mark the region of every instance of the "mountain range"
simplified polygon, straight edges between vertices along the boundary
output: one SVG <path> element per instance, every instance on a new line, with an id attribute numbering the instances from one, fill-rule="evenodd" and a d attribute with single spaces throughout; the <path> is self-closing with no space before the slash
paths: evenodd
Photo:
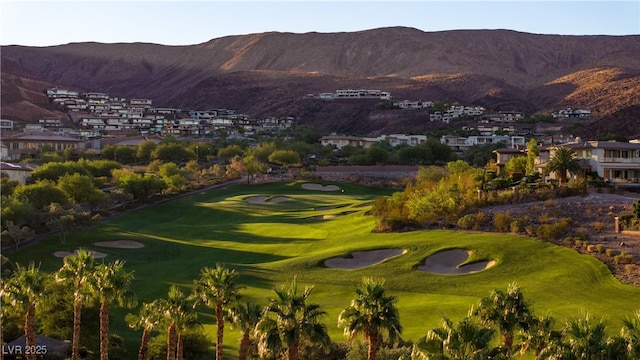
<path id="1" fill-rule="evenodd" d="M 436 32 L 425 32 L 413 28 L 393 27 L 354 32 L 297 34 L 274 32 L 222 37 L 200 44 L 185 46 L 172 46 L 144 43 L 75 43 L 47 47 L 5 46 L 1 47 L 2 97 L 2 117 L 27 122 L 46 116 L 65 116 L 48 103 L 42 91 L 54 86 L 85 91 L 105 92 L 113 96 L 152 99 L 155 106 L 188 109 L 226 108 L 255 116 L 295 116 L 301 123 L 312 124 L 321 130 L 350 133 L 366 133 L 425 130 L 428 126 L 423 118 L 376 109 L 371 102 L 325 101 L 304 96 L 343 89 L 376 89 L 390 92 L 395 100 L 427 100 L 483 106 L 491 110 L 518 110 L 530 115 L 546 113 L 565 108 L 589 108 L 598 119 L 593 125 L 579 130 L 590 136 L 611 130 L 625 136 L 640 136 L 640 35 L 620 36 L 586 36 L 542 35 L 503 30 L 463 30 Z"/>

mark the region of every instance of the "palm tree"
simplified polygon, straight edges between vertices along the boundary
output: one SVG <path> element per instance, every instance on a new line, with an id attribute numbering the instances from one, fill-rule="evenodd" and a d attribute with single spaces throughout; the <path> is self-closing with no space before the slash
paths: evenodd
<path id="1" fill-rule="evenodd" d="M 25 344 L 27 348 L 35 348 L 36 342 L 36 304 L 40 301 L 46 298 L 45 295 L 46 290 L 45 285 L 46 275 L 40 272 L 40 268 L 35 266 L 32 261 L 26 268 L 16 264 L 16 269 L 12 276 L 3 286 L 3 298 L 6 297 L 12 305 L 22 307 L 25 312 L 25 322 L 24 326 L 25 332 Z M 34 353 L 26 353 L 26 360 L 36 360 L 36 354 Z"/>
<path id="2" fill-rule="evenodd" d="M 138 315 L 128 314 L 125 319 L 131 328 L 136 329 L 142 328 L 143 332 L 140 346 L 138 354 L 138 360 L 146 360 L 148 350 L 148 346 L 151 333 L 154 327 L 158 326 L 161 320 L 161 317 L 159 308 L 160 306 L 158 300 L 151 303 L 144 303 L 140 309 Z"/>
<path id="3" fill-rule="evenodd" d="M 498 328 L 502 336 L 502 345 L 510 352 L 513 346 L 514 331 L 518 328 L 524 331 L 528 330 L 532 315 L 528 304 L 525 300 L 520 288 L 514 283 L 508 285 L 506 292 L 499 290 L 493 290 L 489 296 L 481 299 L 476 309 L 473 314 L 479 316 L 481 323 L 485 324 L 494 325 Z"/>
<path id="4" fill-rule="evenodd" d="M 528 329 L 521 334 L 520 353 L 523 354 L 533 349 L 535 355 L 535 359 L 538 360 L 543 359 L 544 353 L 548 353 L 552 347 L 562 339 L 562 335 L 560 332 L 553 330 L 554 324 L 554 318 L 546 316 L 542 318 L 531 318 Z"/>
<path id="5" fill-rule="evenodd" d="M 124 270 L 125 261 L 117 260 L 110 264 L 100 264 L 95 269 L 92 290 L 92 295 L 100 302 L 100 360 L 108 360 L 109 336 L 109 307 L 112 302 L 116 302 L 119 306 L 129 308 L 135 306 L 137 301 L 134 294 L 129 288 L 134 277 L 132 272 L 128 272 Z"/>
<path id="6" fill-rule="evenodd" d="M 236 325 L 243 333 L 240 343 L 238 360 L 246 360 L 248 355 L 249 350 L 251 343 L 251 332 L 256 326 L 260 319 L 262 308 L 258 305 L 257 305 L 248 302 L 244 304 L 238 303 L 229 310 L 229 315 L 232 325 Z"/>
<path id="7" fill-rule="evenodd" d="M 577 173 L 581 169 L 580 164 L 576 154 L 572 149 L 564 147 L 556 147 L 552 156 L 545 168 L 545 171 L 549 173 L 556 173 L 559 180 L 559 184 L 562 185 L 566 180 L 566 176 L 567 172 L 571 173 L 572 175 Z"/>
<path id="8" fill-rule="evenodd" d="M 361 286 L 355 289 L 356 297 L 352 300 L 350 305 L 341 312 L 338 319 L 338 326 L 344 327 L 344 334 L 351 339 L 355 337 L 359 334 L 363 334 L 368 343 L 368 360 L 375 360 L 379 341 L 381 336 L 385 335 L 391 342 L 395 342 L 400 336 L 402 329 L 400 322 L 398 309 L 396 305 L 397 299 L 395 296 L 389 296 L 385 294 L 384 280 L 380 280 L 372 278 L 363 278 Z"/>
<path id="9" fill-rule="evenodd" d="M 188 299 L 180 289 L 176 286 L 172 285 L 169 290 L 167 299 L 162 299 L 158 301 L 159 313 L 163 315 L 163 319 L 167 324 L 167 360 L 181 360 L 183 357 L 183 335 L 186 328 L 196 324 L 197 315 Z"/>
<path id="10" fill-rule="evenodd" d="M 79 357 L 79 347 L 81 323 L 81 311 L 85 295 L 88 291 L 90 287 L 90 281 L 93 277 L 94 265 L 94 258 L 92 254 L 84 249 L 79 249 L 76 255 L 70 255 L 64 258 L 62 267 L 58 271 L 56 275 L 56 280 L 59 281 L 73 284 L 74 305 L 73 326 L 72 349 L 71 360 L 77 360 Z"/>
<path id="11" fill-rule="evenodd" d="M 204 267 L 201 271 L 201 277 L 195 284 L 194 294 L 196 299 L 196 305 L 201 303 L 208 307 L 215 309 L 217 327 L 216 350 L 216 359 L 221 360 L 223 357 L 224 312 L 229 303 L 233 301 L 238 297 L 239 287 L 235 282 L 239 275 L 235 270 L 231 270 L 218 263 L 215 268 Z"/>
<path id="12" fill-rule="evenodd" d="M 326 349 L 331 342 L 325 325 L 319 322 L 321 317 L 325 316 L 326 312 L 322 310 L 318 304 L 308 304 L 307 301 L 314 287 L 306 287 L 302 293 L 298 293 L 297 278 L 294 279 L 289 287 L 285 286 L 274 289 L 276 297 L 270 299 L 256 327 L 255 332 L 258 339 L 258 349 L 261 356 L 269 354 L 274 355 L 286 350 L 288 360 L 298 360 L 301 340 L 307 340 L 314 345 Z"/>
<path id="13" fill-rule="evenodd" d="M 589 314 L 585 314 L 583 318 L 569 320 L 566 324 L 563 330 L 563 334 L 568 346 L 568 350 L 575 358 L 585 360 L 606 358 L 604 357 L 608 352 L 607 339 L 605 326 L 602 321 L 593 321 Z"/>
<path id="14" fill-rule="evenodd" d="M 640 358 L 640 310 L 638 310 L 634 313 L 635 317 L 629 317 L 623 320 L 623 326 L 621 331 L 621 335 L 625 340 L 627 344 L 627 350 L 629 358 Z"/>
<path id="15" fill-rule="evenodd" d="M 419 338 L 414 347 L 412 353 L 412 359 L 421 360 L 435 359 L 450 360 L 480 360 L 491 358 L 497 354 L 500 350 L 490 348 L 490 344 L 496 331 L 492 329 L 479 326 L 471 317 L 467 316 L 455 324 L 450 320 L 445 317 L 443 327 L 430 330 L 425 337 Z"/>

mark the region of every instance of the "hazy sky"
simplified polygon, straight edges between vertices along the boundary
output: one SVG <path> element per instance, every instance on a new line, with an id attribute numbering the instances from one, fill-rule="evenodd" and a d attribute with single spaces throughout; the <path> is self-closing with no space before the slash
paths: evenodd
<path id="1" fill-rule="evenodd" d="M 610 1 L 454 1 L 303 1 L 204 1 L 50 1 L 0 0 L 0 45 L 14 45 L 45 46 L 88 41 L 111 43 L 118 42 L 149 42 L 170 45 L 190 45 L 229 35 L 237 35 L 273 31 L 298 33 L 313 32 L 347 32 L 394 26 L 413 27 L 427 32 L 462 29 L 505 29 L 542 34 L 583 35 L 621 35 L 640 34 L 640 0 Z"/>

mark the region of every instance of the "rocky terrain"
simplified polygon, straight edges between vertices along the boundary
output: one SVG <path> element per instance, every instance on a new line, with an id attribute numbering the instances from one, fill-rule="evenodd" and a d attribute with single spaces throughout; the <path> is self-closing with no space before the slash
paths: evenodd
<path id="1" fill-rule="evenodd" d="M 225 37 L 190 46 L 169 46 L 142 43 L 122 44 L 78 43 L 47 47 L 3 46 L 1 50 L 2 92 L 2 117 L 22 121 L 33 121 L 46 114 L 58 116 L 38 94 L 47 87 L 59 86 L 85 91 L 96 91 L 129 98 L 151 98 L 156 106 L 190 109 L 228 108 L 256 116 L 294 116 L 302 123 L 315 125 L 323 130 L 365 134 L 375 130 L 389 132 L 404 130 L 425 131 L 424 122 L 408 124 L 394 121 L 371 128 L 372 119 L 381 119 L 371 104 L 328 104 L 306 99 L 304 95 L 350 88 L 378 89 L 391 92 L 395 99 L 448 101 L 483 106 L 495 110 L 519 110 L 530 114 L 551 111 L 567 107 L 592 109 L 600 121 L 575 131 L 585 137 L 613 129 L 629 137 L 640 136 L 639 112 L 637 106 L 640 102 L 640 36 L 563 36 L 530 34 L 504 30 L 484 30 L 425 32 L 412 28 L 394 27 L 347 33 L 264 33 Z"/>

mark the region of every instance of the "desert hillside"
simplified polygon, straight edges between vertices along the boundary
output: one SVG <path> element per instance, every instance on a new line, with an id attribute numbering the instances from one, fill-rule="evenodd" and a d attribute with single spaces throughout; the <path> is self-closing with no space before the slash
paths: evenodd
<path id="1" fill-rule="evenodd" d="M 29 122 L 49 111 L 34 94 L 43 91 L 42 85 L 68 87 L 84 91 L 98 91 L 129 98 L 152 98 L 155 105 L 185 108 L 230 108 L 257 116 L 286 114 L 301 118 L 307 110 L 299 99 L 309 93 L 330 92 L 342 88 L 366 88 L 390 91 L 395 99 L 443 100 L 484 106 L 496 110 L 520 110 L 528 113 L 547 112 L 566 107 L 594 108 L 599 116 L 607 116 L 640 103 L 640 36 L 569 36 L 539 35 L 503 30 L 464 30 L 427 33 L 413 28 L 396 27 L 346 33 L 266 33 L 224 37 L 191 46 L 169 46 L 141 43 L 77 43 L 48 47 L 2 46 L 2 116 Z M 364 130 L 361 124 L 370 115 L 364 110 L 352 113 L 353 130 Z"/>

